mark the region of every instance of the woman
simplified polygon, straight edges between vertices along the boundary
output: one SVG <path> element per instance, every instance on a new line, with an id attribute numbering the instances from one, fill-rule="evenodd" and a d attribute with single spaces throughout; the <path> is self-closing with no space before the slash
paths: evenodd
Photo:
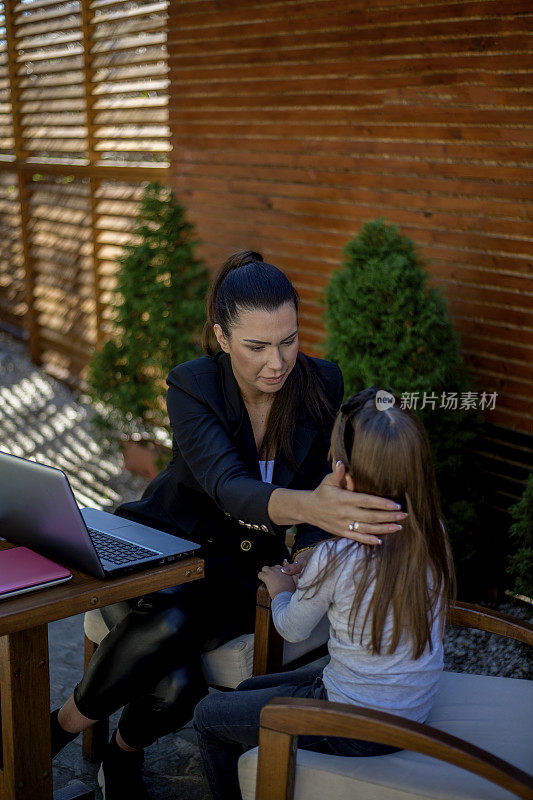
<path id="1" fill-rule="evenodd" d="M 278 631 L 289 641 L 303 641 L 326 612 L 330 621 L 329 662 L 323 669 L 312 667 L 249 679 L 241 684 L 233 694 L 223 693 L 207 696 L 196 708 L 194 721 L 206 774 L 214 800 L 241 800 L 236 762 L 244 749 L 257 745 L 260 711 L 272 697 L 311 697 L 373 708 L 424 722 L 431 708 L 443 664 L 443 635 L 447 612 L 455 591 L 454 572 L 446 533 L 440 519 L 438 496 L 427 435 L 415 415 L 396 406 L 383 411 L 376 408 L 374 388 L 361 392 L 341 407 L 332 435 L 331 453 L 334 459 L 341 458 L 347 466 L 347 489 L 394 496 L 404 502 L 410 514 L 401 535 L 388 537 L 381 548 L 370 548 L 342 537 L 322 542 L 316 547 L 296 585 L 279 567 L 264 567 L 259 577 L 264 580 L 272 598 L 273 621 Z M 375 756 L 395 752 L 395 748 L 360 739 L 301 736 L 297 746 L 340 756 Z"/>
<path id="2" fill-rule="evenodd" d="M 52 715 L 52 746 L 55 753 L 80 731 L 124 705 L 124 709 L 98 775 L 106 799 L 146 797 L 141 775 L 142 749 L 191 718 L 195 705 L 207 692 L 200 665 L 200 653 L 253 628 L 258 569 L 265 563 L 275 563 L 288 556 L 284 541 L 287 525 L 299 525 L 293 554 L 303 564 L 315 544 L 331 533 L 377 544 L 379 535 L 398 528 L 403 516 L 395 502 L 342 492 L 343 469 L 329 474 L 327 453 L 334 414 L 342 399 L 342 379 L 338 366 L 298 352 L 297 292 L 282 272 L 249 250 L 228 258 L 210 289 L 203 343 L 209 355 L 175 367 L 168 377 L 167 407 L 173 434 L 173 452 L 170 464 L 148 487 L 141 501 L 123 505 L 117 513 L 203 544 L 205 579 L 140 598 L 101 643 L 72 697 Z M 209 339 L 213 333 L 220 349 L 214 353 Z"/>

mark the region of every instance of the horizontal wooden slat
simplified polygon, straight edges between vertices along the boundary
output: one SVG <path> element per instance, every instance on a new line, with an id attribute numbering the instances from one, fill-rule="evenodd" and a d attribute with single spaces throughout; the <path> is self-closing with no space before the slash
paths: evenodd
<path id="1" fill-rule="evenodd" d="M 23 6 L 24 12 L 14 15 L 15 23 L 20 26 L 21 24 L 26 26 L 26 30 L 29 25 L 46 23 L 50 20 L 57 20 L 79 14 L 80 6 L 80 2 L 70 2 L 65 5 L 54 2 L 50 3 L 48 8 L 39 8 L 35 2 Z"/>
<path id="2" fill-rule="evenodd" d="M 317 24 L 326 27 L 349 12 L 354 26 L 369 24 L 379 24 L 390 20 L 392 24 L 401 22 L 418 26 L 428 20 L 449 19 L 462 19 L 466 22 L 473 18 L 485 17 L 496 18 L 502 16 L 527 13 L 531 11 L 528 0 L 510 0 L 504 5 L 498 0 L 491 2 L 475 0 L 456 0 L 452 2 L 439 2 L 435 0 L 408 0 L 392 3 L 387 0 L 376 0 L 371 7 L 363 0 L 352 0 L 348 3 L 341 4 L 323 0 L 317 2 L 303 1 L 290 3 L 290 16 L 298 25 L 298 31 Z M 196 35 L 212 29 L 221 29 L 221 36 L 237 26 L 241 34 L 250 32 L 255 26 L 269 30 L 267 26 L 281 20 L 280 32 L 287 32 L 287 4 L 274 1 L 261 3 L 245 18 L 242 13 L 242 1 L 238 0 L 232 4 L 229 0 L 224 0 L 223 13 L 211 13 L 220 8 L 215 0 L 210 5 L 203 0 L 196 3 L 180 3 L 179 7 L 173 8 L 170 17 L 170 29 L 189 30 Z M 391 20 L 391 8 L 394 8 L 394 20 Z M 289 29 L 294 37 L 294 29 Z M 203 19 L 199 17 L 205 11 Z"/>
<path id="3" fill-rule="evenodd" d="M 81 107 L 81 99 L 84 95 L 84 88 L 81 81 L 77 83 L 73 83 L 68 85 L 57 87 L 46 87 L 24 90 L 21 98 L 23 107 L 32 101 L 64 102 L 68 98 L 74 101 L 72 108 L 76 110 Z"/>
<path id="4" fill-rule="evenodd" d="M 95 86 L 93 92 L 96 97 L 113 95 L 119 93 L 137 93 L 149 91 L 158 91 L 165 90 L 169 83 L 167 78 L 157 80 L 153 79 L 148 79 L 145 81 L 128 81 L 123 83 L 117 82 L 106 82 L 105 84 Z"/>
<path id="5" fill-rule="evenodd" d="M 138 47 L 130 51 L 125 51 L 117 53 L 113 51 L 107 54 L 97 56 L 92 59 L 92 68 L 88 70 L 88 75 L 92 75 L 98 70 L 107 69 L 120 69 L 133 66 L 165 62 L 164 56 L 160 46 L 149 48 L 143 43 L 142 53 L 137 52 Z M 165 63 L 165 71 L 168 70 Z"/>
<path id="6" fill-rule="evenodd" d="M 108 53 L 118 54 L 122 52 L 133 50 L 140 46 L 140 40 L 138 36 L 126 36 L 116 40 L 111 37 L 107 40 L 100 40 L 93 43 L 91 49 L 91 53 L 94 57 L 99 54 Z M 166 31 L 152 32 L 142 35 L 142 46 L 147 48 L 154 47 L 157 45 L 164 46 L 166 42 Z M 95 64 L 99 63 L 95 60 Z"/>
<path id="7" fill-rule="evenodd" d="M 47 8 L 58 5 L 58 0 L 32 0 L 31 9 L 36 10 Z M 13 9 L 13 13 L 22 12 L 27 11 L 28 7 L 25 2 L 19 2 L 14 5 Z M 79 2 L 76 0 L 72 0 L 72 7 L 74 8 L 79 7 Z"/>
<path id="8" fill-rule="evenodd" d="M 77 15 L 71 12 L 56 10 L 56 13 L 46 21 L 42 22 L 37 21 L 33 16 L 30 23 L 26 18 L 22 18 L 24 22 L 23 26 L 20 26 L 20 36 L 32 37 L 31 44 L 34 43 L 33 37 L 37 37 L 42 34 L 45 36 L 52 34 L 55 36 L 61 31 L 68 31 L 78 26 Z"/>
<path id="9" fill-rule="evenodd" d="M 126 20 L 142 18 L 148 16 L 157 15 L 160 19 L 164 19 L 164 13 L 166 12 L 167 2 L 156 2 L 150 3 L 129 9 L 129 1 L 122 4 L 117 2 L 113 4 L 115 10 L 108 12 L 103 12 L 98 15 L 98 24 L 112 22 L 122 22 Z"/>
<path id="10" fill-rule="evenodd" d="M 147 32 L 153 32 L 159 30 L 163 27 L 162 22 L 160 18 L 147 18 L 136 21 L 135 20 L 111 24 L 107 25 L 105 24 L 98 25 L 98 29 L 93 32 L 94 43 L 111 38 L 116 39 L 128 35 L 136 34 L 143 35 Z"/>

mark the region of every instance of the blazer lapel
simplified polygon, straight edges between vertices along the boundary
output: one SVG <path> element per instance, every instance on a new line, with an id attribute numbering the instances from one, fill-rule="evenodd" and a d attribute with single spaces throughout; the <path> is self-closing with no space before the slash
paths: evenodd
<path id="1" fill-rule="evenodd" d="M 252 428 L 249 417 L 232 370 L 230 356 L 226 353 L 221 351 L 214 356 L 221 371 L 222 385 L 228 421 L 242 457 L 254 478 L 261 480 L 257 451 Z"/>

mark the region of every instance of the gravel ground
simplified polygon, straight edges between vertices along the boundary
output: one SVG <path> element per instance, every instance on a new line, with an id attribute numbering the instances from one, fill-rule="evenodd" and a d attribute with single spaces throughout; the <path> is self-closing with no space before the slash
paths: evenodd
<path id="1" fill-rule="evenodd" d="M 116 444 L 103 442 L 91 424 L 93 412 L 86 398 L 50 377 L 30 361 L 25 344 L 0 331 L 0 450 L 59 466 L 67 473 L 79 504 L 111 510 L 123 501 L 139 498 L 146 485 L 145 481 L 124 471 L 121 454 Z M 533 677 L 532 658 L 527 646 L 490 634 L 458 628 L 448 631 L 445 642 L 445 670 L 529 679 Z M 162 800 L 180 797 L 201 800 L 208 795 L 199 770 L 198 755 L 192 731 L 186 729 L 161 741 L 147 752 L 147 766 L 152 797 Z M 53 704 L 64 699 L 68 687 L 73 686 L 81 669 L 81 617 L 54 623 L 50 630 L 52 647 L 51 692 Z M 94 785 L 94 768 L 81 762 L 78 742 L 69 746 L 55 764 L 54 775 L 62 783 L 79 775 Z M 492 607 L 522 619 L 533 620 L 533 605 L 510 601 Z M 79 646 L 71 647 L 72 635 Z"/>
<path id="2" fill-rule="evenodd" d="M 452 628 L 447 633 L 444 645 L 444 669 L 448 671 L 473 673 L 516 678 L 533 679 L 533 666 L 532 649 L 524 644 L 489 633 L 470 629 Z M 514 601 L 492 605 L 490 608 L 533 623 L 533 606 L 519 601 Z"/>

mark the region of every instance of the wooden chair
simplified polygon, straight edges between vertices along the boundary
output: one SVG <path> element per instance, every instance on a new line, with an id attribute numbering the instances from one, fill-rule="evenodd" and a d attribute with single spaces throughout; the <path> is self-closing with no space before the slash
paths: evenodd
<path id="1" fill-rule="evenodd" d="M 533 798 L 533 740 L 533 681 L 466 674 L 444 673 L 434 708 L 427 724 L 418 724 L 400 717 L 351 705 L 308 699 L 281 698 L 272 700 L 262 711 L 259 747 L 244 753 L 239 762 L 239 776 L 243 800 L 322 800 L 326 796 L 335 800 L 396 800 L 438 798 L 493 800 L 510 797 L 509 792 L 523 798 Z M 533 645 L 533 625 L 481 607 L 458 602 L 450 613 L 450 625 L 476 628 Z M 338 757 L 295 749 L 298 735 L 337 736 L 359 738 L 378 742 L 405 749 L 390 755 L 371 758 Z M 258 599 L 258 618 L 262 618 L 263 642 L 256 644 L 257 656 L 266 667 L 280 650 L 280 641 L 267 618 L 269 602 L 263 591 Z M 270 641 L 273 648 L 270 656 L 265 641 Z"/>

